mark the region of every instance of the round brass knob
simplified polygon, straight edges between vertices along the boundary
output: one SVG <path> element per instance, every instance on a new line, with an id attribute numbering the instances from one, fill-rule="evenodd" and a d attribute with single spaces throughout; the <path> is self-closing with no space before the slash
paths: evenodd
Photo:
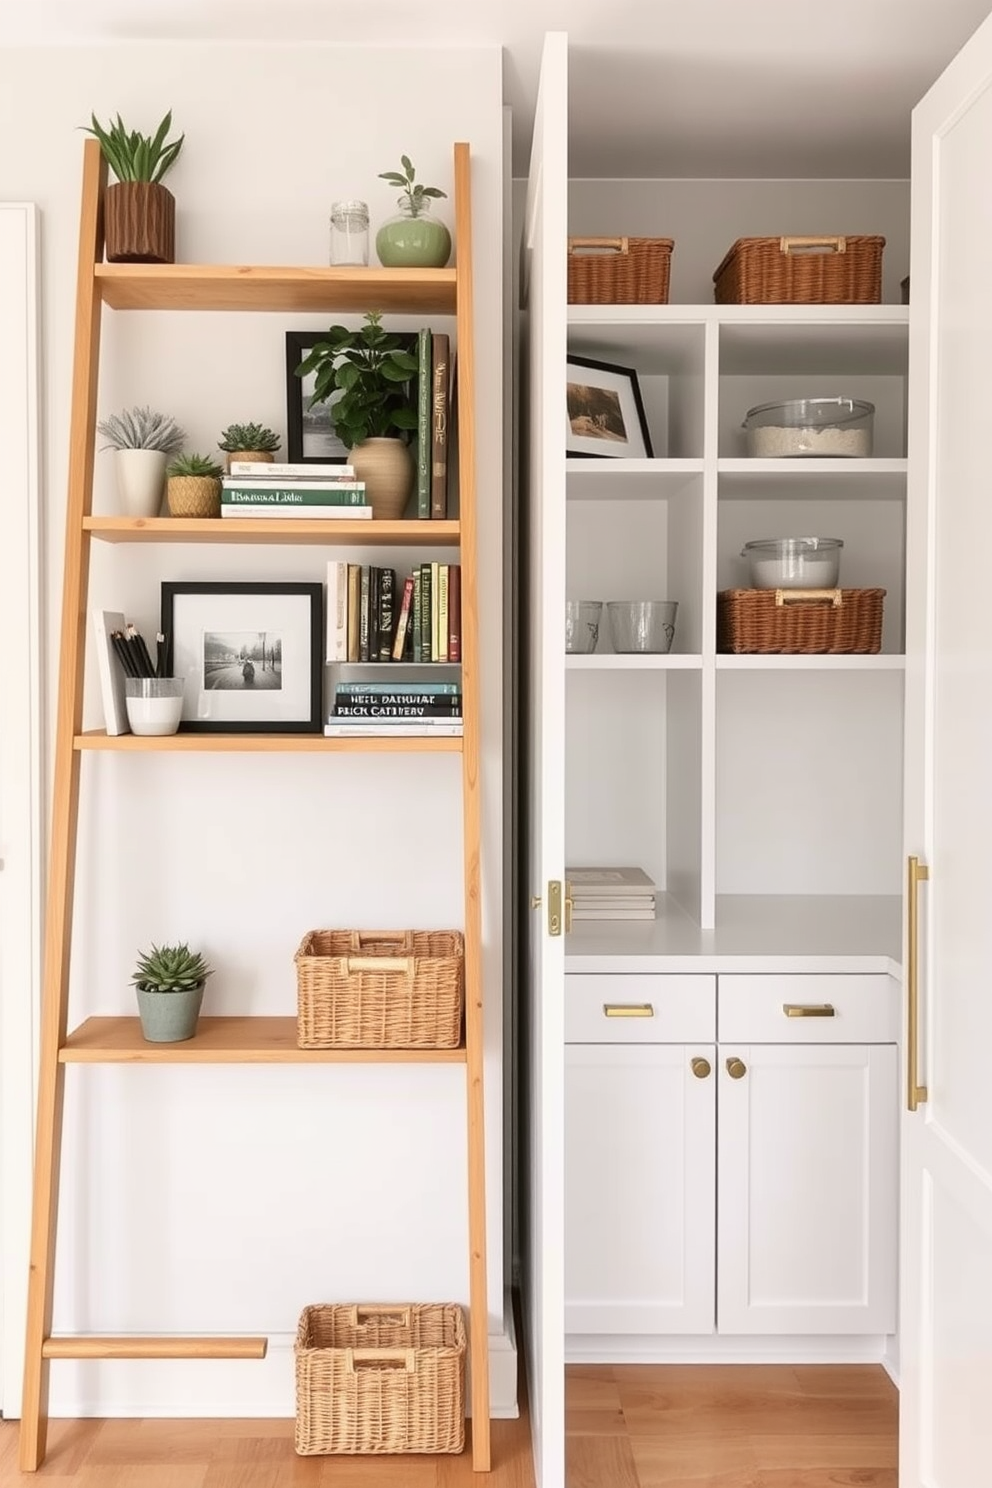
<path id="1" fill-rule="evenodd" d="M 741 1078 L 747 1073 L 747 1068 L 741 1058 L 733 1057 L 726 1060 L 726 1067 L 730 1077 L 736 1080 Z"/>
<path id="2" fill-rule="evenodd" d="M 709 1061 L 705 1057 L 697 1056 L 692 1059 L 691 1064 L 693 1075 L 699 1079 L 705 1079 L 711 1074 L 711 1066 Z"/>

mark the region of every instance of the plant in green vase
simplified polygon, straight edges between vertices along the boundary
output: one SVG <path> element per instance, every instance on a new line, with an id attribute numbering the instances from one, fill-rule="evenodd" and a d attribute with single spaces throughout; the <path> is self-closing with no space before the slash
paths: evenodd
<path id="1" fill-rule="evenodd" d="M 402 172 L 390 171 L 380 173 L 380 178 L 402 188 L 398 203 L 400 212 L 381 225 L 376 236 L 376 250 L 381 263 L 387 267 L 445 267 L 451 253 L 451 236 L 446 225 L 432 216 L 432 202 L 448 195 L 443 190 L 417 182 L 415 169 L 407 155 L 401 158 Z"/>
<path id="2" fill-rule="evenodd" d="M 417 427 L 415 394 L 418 360 L 409 349 L 410 337 L 383 329 L 380 311 L 368 311 L 357 331 L 338 325 L 331 326 L 295 370 L 298 376 L 316 375 L 310 405 L 327 402 L 335 432 L 349 450 L 357 478 L 364 479 L 375 519 L 392 520 L 402 515 L 412 489 L 414 470 L 406 436 Z"/>
<path id="3" fill-rule="evenodd" d="M 106 187 L 104 195 L 104 222 L 106 257 L 109 262 L 147 262 L 170 263 L 175 262 L 175 203 L 172 194 L 162 184 L 162 177 L 176 164 L 185 136 L 168 142 L 167 136 L 172 126 L 172 113 L 169 109 L 152 137 L 126 129 L 119 114 L 107 127 L 91 114 L 91 126 L 81 126 L 99 141 L 102 155 L 118 181 Z"/>
<path id="4" fill-rule="evenodd" d="M 206 980 L 213 972 L 201 953 L 190 951 L 187 944 L 157 946 L 153 944 L 150 951 L 141 952 L 131 981 L 135 988 L 144 1039 L 150 1042 L 180 1042 L 194 1037 Z"/>
<path id="5" fill-rule="evenodd" d="M 219 449 L 240 460 L 258 463 L 270 463 L 275 452 L 279 449 L 281 442 L 280 436 L 268 427 L 252 422 L 241 424 L 233 423 L 223 430 L 218 445 Z"/>
<path id="6" fill-rule="evenodd" d="M 117 486 L 125 514 L 131 517 L 153 517 L 158 514 L 163 494 L 168 457 L 180 451 L 187 435 L 173 417 L 144 406 L 136 406 L 97 422 L 97 431 L 107 441 L 101 448 L 113 450 Z"/>
<path id="7" fill-rule="evenodd" d="M 167 467 L 167 500 L 170 515 L 174 517 L 220 517 L 222 466 L 210 457 L 194 453 L 185 453 L 172 460 Z"/>

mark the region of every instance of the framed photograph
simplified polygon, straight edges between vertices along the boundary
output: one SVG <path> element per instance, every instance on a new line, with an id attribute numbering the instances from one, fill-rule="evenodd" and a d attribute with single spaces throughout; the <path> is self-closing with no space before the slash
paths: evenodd
<path id="1" fill-rule="evenodd" d="M 636 373 L 633 369 L 569 354 L 566 366 L 566 454 L 573 456 L 619 458 L 652 458 L 652 449 Z"/>
<path id="2" fill-rule="evenodd" d="M 183 677 L 185 684 L 181 730 L 207 732 L 293 733 L 322 731 L 322 585 L 318 583 L 165 582 L 161 585 L 161 628 L 166 638 L 170 675 Z"/>
<path id="3" fill-rule="evenodd" d="M 326 337 L 327 328 L 315 331 L 286 331 L 287 439 L 287 460 L 292 463 L 346 462 L 348 451 L 334 431 L 330 413 L 330 403 L 321 403 L 309 408 L 309 401 L 314 389 L 316 374 L 312 373 L 304 377 L 297 376 L 295 370 L 316 342 Z"/>

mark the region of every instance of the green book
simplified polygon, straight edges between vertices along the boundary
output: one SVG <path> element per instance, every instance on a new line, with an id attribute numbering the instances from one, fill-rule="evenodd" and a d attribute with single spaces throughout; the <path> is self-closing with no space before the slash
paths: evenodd
<path id="1" fill-rule="evenodd" d="M 229 505 L 262 506 L 364 506 L 368 504 L 364 482 L 341 483 L 333 488 L 315 489 L 309 486 L 289 486 L 271 489 L 261 489 L 254 487 L 224 486 L 222 496 L 223 503 Z"/>
<path id="2" fill-rule="evenodd" d="M 418 421 L 416 477 L 417 507 L 417 519 L 431 519 L 431 460 L 432 438 L 432 334 L 429 327 L 420 329 L 418 336 Z"/>

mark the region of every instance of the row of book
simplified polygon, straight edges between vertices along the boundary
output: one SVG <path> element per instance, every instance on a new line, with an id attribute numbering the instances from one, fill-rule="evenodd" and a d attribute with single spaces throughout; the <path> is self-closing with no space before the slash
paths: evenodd
<path id="1" fill-rule="evenodd" d="M 327 622 L 326 659 L 329 663 L 368 662 L 457 663 L 461 661 L 461 565 L 433 561 L 421 563 L 401 583 L 392 567 L 330 561 L 327 570 Z"/>
<path id="2" fill-rule="evenodd" d="M 324 728 L 324 736 L 337 737 L 383 736 L 388 737 L 430 736 L 459 736 L 463 733 L 461 688 L 459 683 L 430 681 L 410 683 L 339 682 L 336 686 L 332 711 Z"/>
<path id="3" fill-rule="evenodd" d="M 633 866 L 615 867 L 566 867 L 566 877 L 572 902 L 572 921 L 597 920 L 622 921 L 653 920 L 656 916 L 656 885 L 640 867 Z"/>
<path id="4" fill-rule="evenodd" d="M 367 498 L 365 483 L 355 477 L 354 467 L 345 464 L 265 463 L 232 461 L 227 475 L 222 478 L 221 517 L 331 519 L 372 519 L 372 507 Z"/>

